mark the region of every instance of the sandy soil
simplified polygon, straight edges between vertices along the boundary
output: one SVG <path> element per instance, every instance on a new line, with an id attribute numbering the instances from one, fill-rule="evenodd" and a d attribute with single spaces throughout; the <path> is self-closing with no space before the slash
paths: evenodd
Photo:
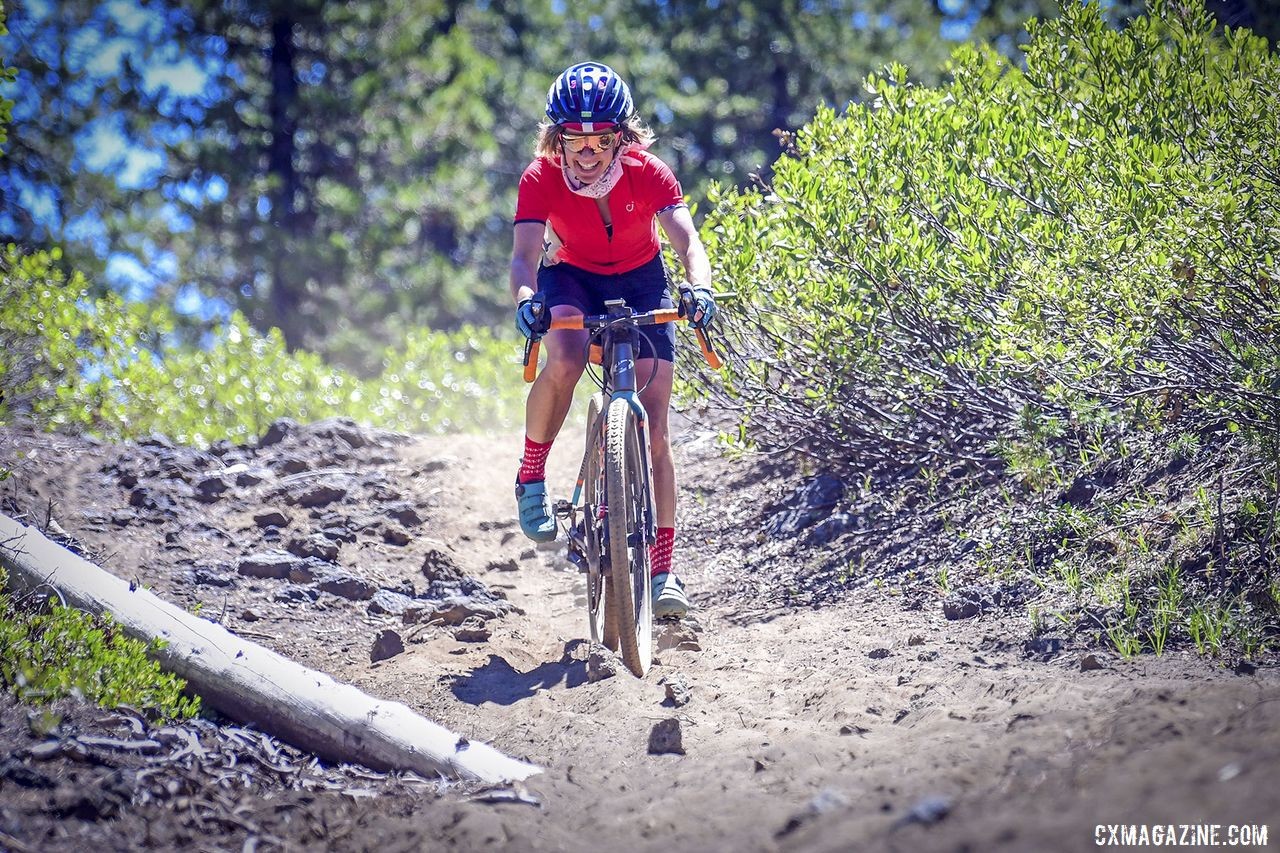
<path id="1" fill-rule="evenodd" d="M 265 449 L 225 449 L 221 456 L 160 447 L 114 446 L 15 431 L 0 434 L 0 464 L 17 472 L 4 486 L 8 510 L 51 515 L 110 569 L 284 653 L 545 768 L 503 801 L 462 788 L 361 800 L 335 795 L 307 805 L 325 820 L 273 825 L 269 839 L 229 823 L 210 827 L 197 838 L 157 832 L 140 844 L 134 820 L 162 825 L 174 811 L 128 804 L 109 818 L 51 817 L 0 773 L 0 846 L 70 850 L 91 842 L 107 849 L 165 849 L 181 837 L 190 849 L 573 850 L 1086 850 L 1114 824 L 1222 824 L 1264 825 L 1280 833 L 1280 681 L 1271 667 L 1238 673 L 1185 653 L 1123 661 L 1100 653 L 1098 669 L 1081 670 L 1085 651 L 1071 647 L 1029 657 L 1025 611 L 950 622 L 936 605 L 909 609 L 892 589 L 866 584 L 825 607 L 788 608 L 775 604 L 768 562 L 742 559 L 753 548 L 780 548 L 759 530 L 760 504 L 782 488 L 745 459 L 726 459 L 692 426 L 680 441 L 685 538 L 675 560 L 697 607 L 689 620 L 660 627 L 658 663 L 648 676 L 588 681 L 583 581 L 555 547 L 532 548 L 514 526 L 510 483 L 519 451 L 518 437 L 369 438 L 361 448 L 306 430 Z M 355 532 L 333 562 L 385 589 L 422 587 L 424 554 L 441 551 L 521 611 L 487 621 L 487 641 L 462 641 L 444 626 L 411 626 L 339 595 L 279 600 L 287 581 L 243 577 L 235 572 L 236 559 L 268 546 L 254 517 L 273 507 L 290 517 L 283 538 L 347 518 Z M 288 503 L 286 487 L 334 475 L 355 484 L 344 498 L 310 513 Z M 199 502 L 201 476 L 236 463 L 266 468 L 263 480 Z M 552 482 L 571 484 L 578 441 L 565 439 L 551 456 Z M 372 637 L 388 627 L 405 637 L 405 652 L 371 664 Z M 651 732 L 678 724 L 683 753 L 650 754 Z M 398 537 L 384 507 L 408 503 L 423 520 Z M 272 794 L 244 789 L 233 795 L 261 813 Z M 23 758 L 13 731 L 4 729 L 10 761 Z M 667 698 L 672 681 L 687 686 L 687 703 Z M 166 496 L 152 510 L 135 490 Z"/>

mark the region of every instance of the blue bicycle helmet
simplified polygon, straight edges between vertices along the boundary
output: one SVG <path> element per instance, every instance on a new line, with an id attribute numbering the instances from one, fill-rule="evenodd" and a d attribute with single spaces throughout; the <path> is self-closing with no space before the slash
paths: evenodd
<path id="1" fill-rule="evenodd" d="M 630 89 L 617 73 L 602 63 L 588 61 L 575 64 L 560 74 L 548 92 L 546 115 L 557 125 L 567 129 L 584 131 L 601 130 L 624 121 L 635 111 Z"/>

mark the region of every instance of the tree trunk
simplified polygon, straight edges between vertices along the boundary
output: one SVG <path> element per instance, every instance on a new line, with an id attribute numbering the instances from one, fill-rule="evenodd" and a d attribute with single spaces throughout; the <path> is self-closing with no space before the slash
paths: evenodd
<path id="1" fill-rule="evenodd" d="M 149 591 L 114 576 L 45 538 L 35 529 L 0 514 L 0 564 L 8 573 L 8 585 L 19 592 L 47 584 L 57 590 L 69 605 L 97 614 L 109 613 L 129 636 L 145 641 L 163 640 L 167 645 L 155 655 L 163 667 L 183 678 L 203 702 L 231 719 L 254 726 L 329 761 L 356 763 L 378 769 L 412 770 L 421 774 L 495 782 L 524 779 L 541 769 L 505 755 L 484 744 L 471 742 L 420 716 L 401 703 L 378 700 L 323 673 L 305 667 L 166 602 Z"/>
<path id="2" fill-rule="evenodd" d="M 299 271 L 310 267 L 291 256 L 297 247 L 297 227 L 298 177 L 295 169 L 297 84 L 293 38 L 294 20 L 287 15 L 273 19 L 271 27 L 270 78 L 271 91 L 269 110 L 271 133 L 268 154 L 268 172 L 271 204 L 270 221 L 273 238 L 266 247 L 271 256 L 271 323 L 279 327 L 290 351 L 302 346 L 302 326 L 299 313 L 303 281 L 296 280 Z"/>

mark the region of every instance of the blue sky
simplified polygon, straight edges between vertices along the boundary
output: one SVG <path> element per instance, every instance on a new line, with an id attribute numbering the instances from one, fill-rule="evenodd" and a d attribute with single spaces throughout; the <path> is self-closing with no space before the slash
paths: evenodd
<path id="1" fill-rule="evenodd" d="M 65 49 L 66 69 L 87 74 L 91 83 L 67 95 L 86 104 L 104 90 L 121 85 L 128 61 L 139 75 L 141 90 L 158 103 L 162 114 L 175 117 L 175 122 L 164 131 L 171 139 L 191 132 L 181 121 L 181 108 L 197 102 L 210 86 L 210 75 L 194 57 L 182 55 L 177 42 L 165 42 L 167 23 L 162 14 L 145 9 L 135 0 L 110 0 L 96 8 L 89 23 L 74 33 Z M 58 221 L 53 189 L 24 184 L 14 186 L 19 202 L 39 222 L 64 239 L 88 241 L 106 260 L 107 281 L 131 299 L 147 299 L 161 283 L 177 284 L 177 309 L 206 318 L 227 315 L 230 307 L 222 300 L 204 300 L 193 287 L 178 285 L 176 265 L 171 255 L 153 250 L 144 258 L 108 247 L 102 224 L 93 213 L 65 223 Z M 74 136 L 75 168 L 112 176 L 123 189 L 151 187 L 163 174 L 166 163 L 161 147 L 129 138 L 123 113 L 100 117 Z M 27 0 L 22 15 L 10 20 L 10 35 L 2 41 L 26 43 L 55 69 L 60 61 L 58 46 L 43 38 L 43 25 L 59 12 L 50 0 Z M 38 82 L 26 71 L 13 83 L 0 85 L 0 95 L 14 101 L 14 120 L 21 122 L 43 107 Z M 174 191 L 185 201 L 220 200 L 226 196 L 226 183 L 216 178 L 201 186 L 180 186 Z M 176 231 L 190 226 L 172 206 L 160 212 Z M 0 55 L 13 54 L 8 47 Z"/>

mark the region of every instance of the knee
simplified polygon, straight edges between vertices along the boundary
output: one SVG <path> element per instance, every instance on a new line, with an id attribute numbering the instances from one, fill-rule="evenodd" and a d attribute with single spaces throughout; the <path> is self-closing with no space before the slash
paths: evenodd
<path id="1" fill-rule="evenodd" d="M 580 378 L 585 367 L 585 360 L 580 356 L 568 353 L 550 353 L 541 375 L 550 383 L 558 387 L 574 387 Z"/>
<path id="2" fill-rule="evenodd" d="M 650 436 L 650 453 L 653 464 L 666 464 L 672 457 L 672 453 L 669 430 L 666 423 L 659 423 L 651 422 L 649 426 Z"/>

